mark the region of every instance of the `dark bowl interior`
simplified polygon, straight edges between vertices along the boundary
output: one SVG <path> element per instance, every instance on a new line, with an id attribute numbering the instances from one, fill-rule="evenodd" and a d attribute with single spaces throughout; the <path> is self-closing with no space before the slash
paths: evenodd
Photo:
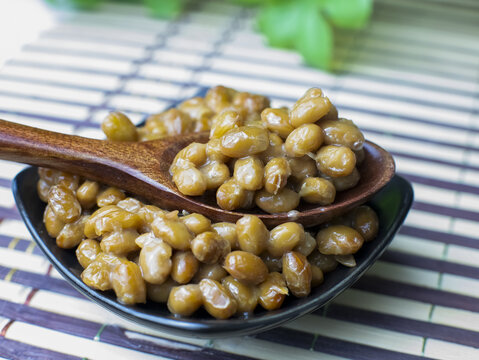
<path id="1" fill-rule="evenodd" d="M 80 292 L 105 308 L 125 318 L 150 327 L 168 331 L 178 335 L 209 338 L 251 334 L 267 330 L 311 312 L 324 305 L 353 284 L 382 254 L 402 224 L 412 204 L 413 192 L 410 184 L 398 175 L 368 203 L 378 212 L 380 224 L 378 237 L 373 241 L 365 244 L 355 256 L 358 265 L 353 268 L 339 267 L 333 272 L 326 274 L 324 283 L 313 290 L 308 297 L 299 299 L 289 296 L 279 310 L 267 312 L 260 308 L 247 318 L 233 318 L 226 320 L 215 320 L 202 310 L 189 318 L 179 318 L 170 314 L 165 304 L 151 303 L 127 306 L 118 302 L 113 291 L 103 292 L 91 289 L 82 282 L 80 276 L 82 269 L 77 260 L 73 250 L 65 250 L 57 247 L 54 239 L 48 236 L 42 220 L 45 204 L 38 198 L 36 183 L 38 179 L 37 168 L 29 166 L 15 177 L 12 186 L 17 206 L 34 240 L 58 271 Z"/>

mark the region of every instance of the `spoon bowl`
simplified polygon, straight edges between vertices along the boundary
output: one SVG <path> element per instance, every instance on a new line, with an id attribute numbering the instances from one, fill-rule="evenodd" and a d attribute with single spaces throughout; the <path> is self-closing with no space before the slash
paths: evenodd
<path id="1" fill-rule="evenodd" d="M 370 142 L 364 143 L 365 158 L 358 169 L 361 175 L 360 181 L 354 188 L 338 193 L 334 203 L 327 206 L 318 206 L 310 204 L 303 204 L 294 212 L 275 214 L 268 214 L 257 208 L 246 211 L 229 211 L 218 208 L 214 194 L 208 196 L 194 197 L 185 196 L 178 191 L 169 174 L 169 167 L 175 156 L 181 149 L 193 142 L 207 143 L 208 133 L 199 133 L 169 137 L 158 140 L 142 142 L 117 142 L 91 139 L 48 131 L 6 121 L 0 119 L 0 159 L 8 160 L 52 168 L 80 175 L 109 185 L 118 187 L 167 209 L 183 209 L 190 212 L 198 212 L 215 221 L 235 222 L 246 214 L 255 214 L 270 228 L 287 221 L 295 221 L 308 227 L 320 224 L 346 212 L 368 200 L 391 180 L 395 172 L 394 160 L 386 150 Z"/>
<path id="2" fill-rule="evenodd" d="M 310 295 L 304 298 L 287 297 L 281 308 L 274 311 L 264 311 L 258 306 L 257 310 L 247 318 L 232 318 L 225 320 L 215 320 L 203 310 L 197 312 L 190 318 L 178 318 L 170 313 L 165 304 L 151 302 L 129 306 L 118 302 L 113 291 L 104 292 L 92 289 L 83 283 L 80 276 L 83 270 L 76 258 L 74 250 L 60 249 L 53 238 L 49 237 L 43 223 L 44 204 L 37 195 L 36 186 L 38 179 L 37 168 L 29 167 L 18 174 L 12 183 L 12 187 L 17 207 L 34 240 L 59 273 L 82 294 L 109 311 L 134 322 L 152 328 L 183 336 L 209 338 L 248 335 L 268 330 L 309 313 L 323 306 L 357 281 L 385 250 L 402 224 L 412 204 L 413 194 L 411 185 L 399 176 L 395 176 L 381 191 L 374 195 L 368 204 L 377 212 L 379 219 L 379 232 L 375 240 L 365 243 L 355 257 L 358 266 L 351 268 L 340 266 L 334 271 L 326 274 L 324 283 L 313 289 Z"/>

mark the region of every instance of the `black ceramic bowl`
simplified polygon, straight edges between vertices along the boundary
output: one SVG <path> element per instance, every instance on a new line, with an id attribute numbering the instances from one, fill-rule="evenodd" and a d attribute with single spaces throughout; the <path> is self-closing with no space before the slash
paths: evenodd
<path id="1" fill-rule="evenodd" d="M 36 167 L 28 167 L 15 177 L 12 187 L 17 206 L 34 240 L 58 271 L 69 282 L 80 292 L 108 310 L 134 322 L 184 336 L 209 338 L 251 334 L 267 330 L 311 312 L 324 305 L 353 284 L 382 254 L 402 224 L 412 204 L 413 192 L 410 184 L 398 175 L 369 202 L 378 214 L 380 223 L 379 234 L 375 240 L 365 244 L 356 255 L 357 266 L 353 268 L 339 267 L 333 272 L 326 274 L 324 284 L 312 290 L 310 296 L 300 299 L 289 296 L 280 309 L 268 312 L 259 309 L 247 318 L 233 318 L 226 320 L 215 320 L 203 310 L 188 318 L 178 318 L 169 313 L 166 305 L 150 302 L 133 306 L 127 306 L 118 302 L 113 291 L 103 292 L 91 289 L 82 282 L 80 276 L 82 269 L 76 258 L 74 250 L 65 250 L 56 246 L 55 239 L 48 236 L 42 220 L 45 204 L 38 198 L 36 185 L 38 178 Z"/>

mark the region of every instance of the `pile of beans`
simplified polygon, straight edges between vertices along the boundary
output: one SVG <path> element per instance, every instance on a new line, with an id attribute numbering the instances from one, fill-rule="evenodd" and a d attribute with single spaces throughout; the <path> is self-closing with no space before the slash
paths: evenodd
<path id="1" fill-rule="evenodd" d="M 247 214 L 235 223 L 213 223 L 203 215 L 167 211 L 128 196 L 122 190 L 55 170 L 39 168 L 38 195 L 46 204 L 44 221 L 47 232 L 62 249 L 76 249 L 76 256 L 83 269 L 81 279 L 91 288 L 104 291 L 113 289 L 119 302 L 130 305 L 150 301 L 166 303 L 172 314 L 189 317 L 201 307 L 217 319 L 252 313 L 258 305 L 267 310 L 279 309 L 287 296 L 304 297 L 324 281 L 324 274 L 333 270 L 340 264 L 351 267 L 356 265 L 354 255 L 364 243 L 376 237 L 379 225 L 376 213 L 369 206 L 361 206 L 311 232 L 294 222 L 287 222 L 269 230 L 258 217 Z M 269 100 L 265 97 L 218 86 L 209 90 L 204 98 L 197 97 L 183 102 L 178 107 L 149 117 L 144 127 L 136 128 L 127 116 L 118 112 L 110 113 L 101 126 L 108 139 L 115 141 L 145 141 L 168 136 L 210 130 L 210 139 L 207 144 L 194 143 L 179 152 L 170 169 L 174 180 L 181 192 L 193 196 L 216 190 L 218 205 L 227 210 L 257 206 L 270 213 L 289 211 L 297 206 L 300 198 L 307 202 L 324 205 L 333 202 L 336 192 L 355 186 L 360 176 L 355 166 L 361 161 L 364 138 L 352 121 L 338 118 L 336 109 L 319 89 L 310 89 L 290 110 L 269 108 Z"/>
<path id="2" fill-rule="evenodd" d="M 143 127 L 136 127 L 127 116 L 119 112 L 111 112 L 102 123 L 102 129 L 109 140 L 118 141 L 144 141 L 162 138 L 166 136 L 181 135 L 196 132 L 209 131 L 216 116 L 224 110 L 232 110 L 240 114 L 247 122 L 259 119 L 261 111 L 269 106 L 269 99 L 263 96 L 234 90 L 223 86 L 216 86 L 208 91 L 205 97 L 195 97 L 182 102 L 176 107 L 148 117 Z"/>
<path id="3" fill-rule="evenodd" d="M 312 288 L 321 284 L 325 273 L 334 270 L 339 263 L 348 266 L 355 266 L 354 255 L 365 242 L 374 239 L 378 230 L 378 218 L 369 206 L 361 206 L 350 213 L 323 226 L 314 234 L 304 230 L 300 224 L 288 222 L 268 230 L 258 217 L 250 215 L 243 217 L 235 223 L 213 223 L 202 214 L 181 214 L 177 211 L 166 211 L 152 205 L 147 205 L 117 189 L 72 175 L 49 169 L 39 168 L 38 194 L 47 204 L 44 214 L 45 229 L 61 248 L 70 249 L 76 248 L 77 259 L 84 269 L 81 275 L 83 282 L 93 289 L 114 291 L 119 302 L 130 305 L 150 301 L 166 303 L 171 313 L 181 316 L 189 316 L 202 307 L 215 318 L 221 319 L 252 313 L 258 305 L 267 310 L 279 309 L 287 295 L 298 297 L 308 296 Z"/>
<path id="4" fill-rule="evenodd" d="M 336 191 L 342 191 L 353 187 L 358 183 L 360 176 L 357 167 L 364 157 L 363 146 L 365 137 L 352 121 L 338 117 L 338 112 L 320 89 L 311 88 L 290 109 L 266 107 L 268 103 L 264 98 L 245 95 L 244 108 L 234 108 L 238 103 L 225 101 L 214 109 L 218 112 L 210 121 L 210 138 L 207 144 L 192 143 L 177 154 L 170 167 L 172 178 L 179 191 L 185 195 L 196 196 L 215 191 L 217 204 L 224 210 L 247 209 L 256 206 L 269 213 L 278 213 L 291 211 L 299 205 L 301 199 L 307 203 L 328 205 L 334 202 Z"/>

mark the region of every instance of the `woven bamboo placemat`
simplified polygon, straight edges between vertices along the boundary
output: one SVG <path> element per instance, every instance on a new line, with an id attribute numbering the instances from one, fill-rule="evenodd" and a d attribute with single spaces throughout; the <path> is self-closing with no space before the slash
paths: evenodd
<path id="1" fill-rule="evenodd" d="M 309 87 L 320 86 L 339 108 L 341 116 L 353 119 L 370 139 L 394 153 L 399 173 L 413 183 L 416 199 L 407 221 L 386 253 L 358 283 L 325 308 L 274 330 L 253 336 L 209 341 L 177 337 L 121 320 L 79 295 L 55 271 L 33 243 L 17 213 L 9 187 L 21 165 L 0 161 L 0 286 L 0 356 L 9 359 L 159 359 L 257 359 L 414 359 L 418 358 L 479 359 L 479 3 L 472 0 L 451 1 L 441 0 L 377 0 L 371 26 L 357 33 L 340 32 L 337 37 L 337 53 L 333 75 L 303 66 L 298 54 L 266 47 L 254 29 L 254 13 L 228 3 L 217 1 L 196 2 L 180 20 L 170 22 L 147 18 L 141 5 L 107 3 L 99 12 L 81 13 L 64 18 L 29 44 L 0 70 L 0 118 L 84 136 L 103 137 L 98 126 L 108 110 L 122 110 L 138 123 L 147 113 L 158 112 L 179 98 L 191 96 L 201 87 L 219 84 L 270 95 L 274 105 L 289 105 Z"/>

